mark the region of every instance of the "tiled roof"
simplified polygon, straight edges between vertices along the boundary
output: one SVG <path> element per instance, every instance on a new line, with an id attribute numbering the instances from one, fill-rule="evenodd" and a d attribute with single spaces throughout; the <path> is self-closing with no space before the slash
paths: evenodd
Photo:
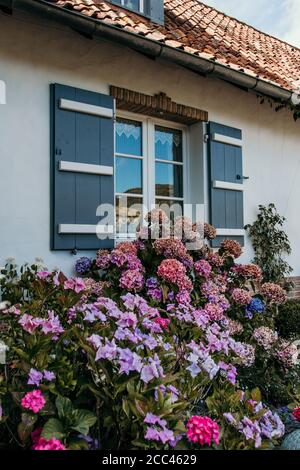
<path id="1" fill-rule="evenodd" d="M 296 81 L 300 80 L 300 49 L 255 29 L 196 0 L 164 0 L 165 18 L 164 26 L 153 23 L 146 18 L 105 1 L 97 0 L 47 0 L 60 7 L 75 11 L 82 14 L 144 37 L 216 62 L 244 73 L 272 83 L 287 90 L 294 90 Z"/>

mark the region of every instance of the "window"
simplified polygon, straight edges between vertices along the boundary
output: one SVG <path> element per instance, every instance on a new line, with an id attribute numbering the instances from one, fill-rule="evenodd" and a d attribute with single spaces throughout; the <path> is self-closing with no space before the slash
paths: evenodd
<path id="1" fill-rule="evenodd" d="M 143 12 L 144 10 L 143 0 L 121 0 L 121 5 L 127 8 L 137 11 Z"/>
<path id="2" fill-rule="evenodd" d="M 162 25 L 164 24 L 164 0 L 110 0 L 111 2 L 116 4 L 124 8 L 138 13 L 148 18 L 153 22 Z"/>
<path id="3" fill-rule="evenodd" d="M 142 118 L 137 120 L 126 117 L 117 117 L 116 128 L 115 158 L 116 216 L 117 233 L 120 238 L 131 237 L 135 235 L 136 228 L 145 212 L 157 205 L 165 209 L 178 203 L 179 210 L 183 212 L 184 194 L 184 165 L 185 129 L 180 126 L 171 126 L 158 123 L 152 119 Z"/>
<path id="4" fill-rule="evenodd" d="M 116 3 L 117 3 L 125 8 L 136 11 L 142 13 L 144 12 L 144 0 L 112 0 Z"/>

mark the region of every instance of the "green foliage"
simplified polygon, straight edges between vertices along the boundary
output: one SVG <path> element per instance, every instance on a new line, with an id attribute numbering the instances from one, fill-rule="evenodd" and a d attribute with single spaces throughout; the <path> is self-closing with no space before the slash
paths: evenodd
<path id="1" fill-rule="evenodd" d="M 280 335 L 284 338 L 292 340 L 300 340 L 300 300 L 294 299 L 290 299 L 280 306 L 278 310 L 278 315 L 276 319 L 276 328 Z"/>
<path id="2" fill-rule="evenodd" d="M 265 282 L 270 282 L 281 283 L 287 290 L 292 287 L 292 283 L 284 279 L 291 274 L 292 269 L 284 258 L 287 255 L 291 254 L 291 246 L 287 235 L 282 228 L 286 219 L 277 212 L 275 205 L 271 203 L 267 206 L 260 205 L 257 220 L 252 224 L 245 225 L 245 228 L 248 232 L 251 239 L 255 255 L 254 262 L 261 267 L 263 276 Z"/>
<path id="3" fill-rule="evenodd" d="M 42 433 L 42 437 L 50 440 L 52 436 L 58 439 L 63 439 L 68 437 L 75 431 L 83 435 L 88 435 L 89 429 L 96 423 L 97 419 L 93 413 L 87 410 L 81 409 L 75 409 L 70 398 L 60 396 L 56 398 L 55 404 L 57 409 L 59 419 L 51 418 L 45 423 Z"/>

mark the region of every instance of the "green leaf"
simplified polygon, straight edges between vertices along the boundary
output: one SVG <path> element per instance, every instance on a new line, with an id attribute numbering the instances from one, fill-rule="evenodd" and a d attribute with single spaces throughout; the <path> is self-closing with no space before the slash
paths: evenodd
<path id="1" fill-rule="evenodd" d="M 18 435 L 21 441 L 24 442 L 28 439 L 32 431 L 37 420 L 37 417 L 30 414 L 24 413 L 23 413 L 21 417 L 22 421 L 19 424 L 17 429 Z"/>
<path id="2" fill-rule="evenodd" d="M 61 418 L 66 417 L 66 416 L 71 414 L 74 409 L 74 408 L 70 399 L 66 398 L 67 397 L 58 396 L 56 399 L 55 403 L 57 408 L 59 417 Z"/>
<path id="3" fill-rule="evenodd" d="M 41 435 L 46 439 L 50 439 L 54 437 L 54 438 L 61 439 L 65 436 L 65 433 L 63 425 L 58 419 L 54 418 L 50 418 L 45 424 Z"/>
<path id="4" fill-rule="evenodd" d="M 91 412 L 90 411 L 81 409 L 82 410 L 75 410 L 73 413 L 74 420 L 72 426 L 70 427 L 74 430 L 79 432 L 80 434 L 87 435 L 91 426 L 92 426 L 96 423 L 97 419 L 95 415 Z"/>
<path id="5" fill-rule="evenodd" d="M 260 402 L 262 399 L 260 390 L 257 388 L 255 388 L 255 389 L 251 391 L 251 396 L 254 401 Z"/>
<path id="6" fill-rule="evenodd" d="M 82 440 L 73 440 L 68 443 L 68 449 L 71 450 L 89 450 L 89 446 L 87 442 L 81 439 Z"/>

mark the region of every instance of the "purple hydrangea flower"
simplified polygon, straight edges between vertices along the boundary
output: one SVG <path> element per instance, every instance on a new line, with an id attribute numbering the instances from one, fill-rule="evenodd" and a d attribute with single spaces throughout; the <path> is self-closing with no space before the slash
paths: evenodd
<path id="1" fill-rule="evenodd" d="M 45 380 L 50 382 L 54 380 L 55 380 L 56 376 L 55 375 L 52 371 L 44 370 L 43 375 Z"/>
<path id="2" fill-rule="evenodd" d="M 31 368 L 29 372 L 28 381 L 27 383 L 30 385 L 35 385 L 38 387 L 43 379 L 43 373 L 42 373 L 35 369 Z"/>
<path id="3" fill-rule="evenodd" d="M 78 259 L 75 264 L 75 270 L 78 274 L 82 275 L 89 271 L 91 267 L 92 263 L 91 259 L 87 257 L 82 257 Z"/>
<path id="4" fill-rule="evenodd" d="M 120 368 L 119 372 L 128 375 L 131 371 L 135 371 L 140 372 L 142 368 L 142 360 L 140 356 L 135 353 L 132 352 L 129 348 L 123 349 L 119 348 L 119 360 Z"/>

